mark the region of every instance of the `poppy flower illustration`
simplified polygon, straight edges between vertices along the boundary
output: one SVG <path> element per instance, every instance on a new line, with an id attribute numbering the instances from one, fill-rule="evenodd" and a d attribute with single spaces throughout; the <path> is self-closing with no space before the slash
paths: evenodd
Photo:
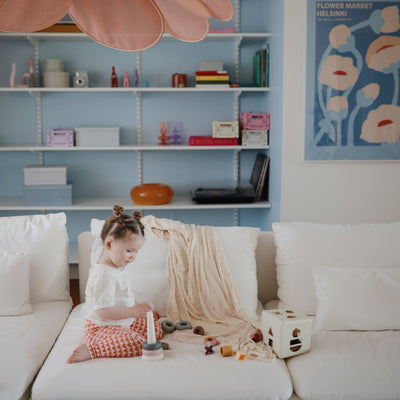
<path id="1" fill-rule="evenodd" d="M 330 43 L 333 48 L 337 49 L 339 46 L 344 45 L 347 43 L 347 39 L 351 34 L 350 29 L 345 25 L 338 25 L 333 28 L 332 29 L 329 34 L 329 39 Z"/>
<path id="2" fill-rule="evenodd" d="M 330 98 L 327 103 L 327 109 L 331 120 L 334 120 L 339 121 L 347 117 L 348 111 L 348 103 L 347 99 L 343 96 L 335 96 L 331 98 Z"/>
<path id="3" fill-rule="evenodd" d="M 43 29 L 52 25 L 62 18 L 67 12 L 80 29 L 97 42 L 110 47 L 122 50 L 135 51 L 143 50 L 156 44 L 161 38 L 165 31 L 180 40 L 192 42 L 201 41 L 207 36 L 209 29 L 209 18 L 213 17 L 224 21 L 233 19 L 234 10 L 231 0 L 139 0 L 120 0 L 112 2 L 108 0 L 17 0 L 0 0 L 0 30 L 14 32 L 31 32 Z"/>
<path id="4" fill-rule="evenodd" d="M 400 107 L 398 106 L 385 104 L 372 111 L 368 114 L 367 120 L 362 125 L 362 132 L 360 137 L 364 140 L 371 143 L 380 143 L 385 142 L 390 143 L 394 143 L 400 139 Z"/>
<path id="5" fill-rule="evenodd" d="M 340 55 L 331 55 L 326 58 L 326 60 L 322 63 L 320 77 L 320 83 L 327 85 L 337 90 L 341 90 L 342 91 L 354 85 L 358 78 L 358 73 L 357 69 L 353 64 L 352 58 L 339 56 Z"/>
<path id="6" fill-rule="evenodd" d="M 369 19 L 369 23 L 371 27 L 376 34 L 383 33 L 392 33 L 397 31 L 400 29 L 400 25 L 399 10 L 398 6 L 388 6 L 381 10 L 375 10 L 371 15 Z"/>
<path id="7" fill-rule="evenodd" d="M 365 57 L 368 67 L 377 71 L 384 72 L 393 72 L 391 67 L 400 61 L 400 37 L 392 36 L 381 36 L 370 44 Z"/>

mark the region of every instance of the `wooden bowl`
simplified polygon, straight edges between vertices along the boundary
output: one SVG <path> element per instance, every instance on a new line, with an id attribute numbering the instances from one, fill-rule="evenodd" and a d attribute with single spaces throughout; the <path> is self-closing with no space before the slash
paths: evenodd
<path id="1" fill-rule="evenodd" d="M 157 183 L 145 183 L 133 187 L 130 193 L 132 200 L 135 204 L 148 205 L 155 205 L 166 204 L 170 202 L 173 196 L 173 191 L 171 187 L 165 184 Z"/>

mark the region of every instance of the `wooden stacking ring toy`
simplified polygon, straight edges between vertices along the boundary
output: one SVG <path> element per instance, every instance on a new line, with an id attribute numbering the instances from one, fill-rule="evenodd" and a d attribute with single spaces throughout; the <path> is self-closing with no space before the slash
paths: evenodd
<path id="1" fill-rule="evenodd" d="M 231 346 L 227 345 L 225 346 L 221 346 L 220 349 L 220 353 L 222 357 L 227 357 L 232 356 L 233 353 L 232 348 Z"/>
<path id="2" fill-rule="evenodd" d="M 214 346 L 218 345 L 218 339 L 214 336 L 207 336 L 209 337 L 205 337 L 204 342 L 204 343 L 209 342 Z"/>
<path id="3" fill-rule="evenodd" d="M 192 324 L 188 321 L 180 321 L 176 323 L 176 328 L 177 330 L 181 330 L 192 329 Z"/>
<path id="4" fill-rule="evenodd" d="M 168 333 L 172 333 L 176 328 L 175 324 L 168 320 L 164 320 L 161 324 L 163 331 L 168 334 Z"/>
<path id="5" fill-rule="evenodd" d="M 200 326 L 196 326 L 193 330 L 193 334 L 195 334 L 199 335 L 204 336 L 205 334 L 204 328 Z"/>

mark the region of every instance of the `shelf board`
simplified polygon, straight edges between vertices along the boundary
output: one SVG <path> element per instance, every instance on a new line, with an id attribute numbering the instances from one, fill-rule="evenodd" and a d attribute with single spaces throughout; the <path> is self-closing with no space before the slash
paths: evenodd
<path id="1" fill-rule="evenodd" d="M 209 88 L 189 87 L 182 88 L 166 87 L 133 87 L 125 88 L 121 87 L 117 88 L 105 87 L 93 87 L 85 88 L 67 87 L 63 88 L 43 87 L 0 87 L 0 92 L 25 92 L 29 93 L 64 92 L 89 92 L 126 92 L 128 93 L 173 92 L 183 93 L 188 92 L 266 92 L 272 90 L 268 87 L 253 87 L 244 86 L 240 87 Z"/>
<path id="2" fill-rule="evenodd" d="M 20 210 L 25 211 L 45 210 L 50 211 L 99 211 L 103 210 L 108 211 L 112 210 L 113 204 L 120 204 L 126 210 L 174 210 L 225 209 L 260 209 L 271 208 L 271 204 L 267 201 L 248 203 L 218 204 L 197 204 L 190 198 L 176 196 L 170 203 L 161 205 L 143 205 L 133 204 L 131 200 L 126 197 L 104 198 L 80 198 L 74 199 L 74 204 L 70 206 L 24 206 L 22 198 L 0 198 L 0 210 L 5 211 L 16 211 Z"/>
<path id="3" fill-rule="evenodd" d="M 52 147 L 32 145 L 33 146 L 22 145 L 20 146 L 0 146 L 0 151 L 8 152 L 17 151 L 29 151 L 33 152 L 40 151 L 177 151 L 200 150 L 205 150 L 209 151 L 216 150 L 266 150 L 270 148 L 270 146 L 244 146 L 240 145 L 220 146 L 199 146 L 177 145 L 168 145 L 164 146 L 154 145 L 131 145 L 109 146 L 86 146 L 80 147 L 76 146 L 72 147 Z"/>
<path id="4" fill-rule="evenodd" d="M 0 38 L 11 39 L 25 39 L 48 40 L 93 40 L 88 36 L 84 33 L 72 33 L 50 32 L 34 32 L 30 33 L 6 32 L 0 32 Z M 240 33 L 209 33 L 204 40 L 221 39 L 241 39 L 256 40 L 265 39 L 271 37 L 271 33 L 251 33 L 244 32 Z M 171 40 L 179 40 L 167 33 L 163 33 L 162 40 Z"/>

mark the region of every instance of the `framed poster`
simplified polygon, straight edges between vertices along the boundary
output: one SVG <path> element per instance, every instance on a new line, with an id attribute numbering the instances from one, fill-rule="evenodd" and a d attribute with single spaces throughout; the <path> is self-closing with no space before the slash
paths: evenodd
<path id="1" fill-rule="evenodd" d="M 305 160 L 400 160 L 400 22 L 399 11 L 400 5 L 398 0 L 360 1 L 334 1 L 308 0 L 306 124 L 305 145 Z"/>

